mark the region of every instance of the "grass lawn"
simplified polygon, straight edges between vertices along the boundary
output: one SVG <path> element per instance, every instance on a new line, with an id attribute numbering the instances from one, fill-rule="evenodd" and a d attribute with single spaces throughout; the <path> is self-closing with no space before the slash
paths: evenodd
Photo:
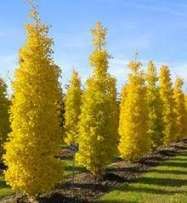
<path id="1" fill-rule="evenodd" d="M 64 175 L 65 179 L 73 176 L 73 171 L 74 169 L 74 173 L 75 175 L 82 172 L 84 172 L 87 170 L 83 167 L 75 165 L 73 168 L 73 162 L 70 158 L 70 160 L 63 160 L 64 166 Z"/>
<path id="2" fill-rule="evenodd" d="M 163 161 L 159 166 L 151 168 L 149 172 L 144 174 L 135 181 L 131 183 L 122 185 L 120 188 L 117 188 L 101 197 L 97 202 L 119 203 L 117 202 L 128 203 L 187 203 L 187 151 L 186 151 L 166 161 Z"/>
<path id="3" fill-rule="evenodd" d="M 0 199 L 1 199 L 6 196 L 13 194 L 13 192 L 9 186 L 7 186 L 4 180 L 3 176 L 0 176 Z"/>

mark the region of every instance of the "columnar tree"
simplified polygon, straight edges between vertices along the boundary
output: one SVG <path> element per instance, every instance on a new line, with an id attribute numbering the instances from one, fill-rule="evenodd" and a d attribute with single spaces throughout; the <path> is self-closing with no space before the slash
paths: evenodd
<path id="1" fill-rule="evenodd" d="M 150 138 L 147 132 L 148 126 L 147 120 L 148 116 L 147 113 L 146 94 L 146 90 L 144 78 L 143 74 L 141 70 L 141 64 L 133 60 L 129 65 L 131 72 L 128 78 L 128 84 L 123 89 L 120 107 L 119 133 L 120 137 L 119 150 L 122 158 L 132 161 L 137 160 L 144 155 L 150 150 Z"/>
<path id="2" fill-rule="evenodd" d="M 168 145 L 176 139 L 176 135 L 175 130 L 176 130 L 175 125 L 174 103 L 173 94 L 172 82 L 170 76 L 170 72 L 168 66 L 165 66 L 165 65 L 161 67 L 160 72 L 160 78 L 159 76 L 160 84 L 160 93 L 162 104 L 162 117 L 164 126 L 163 133 L 163 141 L 164 145 Z"/>
<path id="3" fill-rule="evenodd" d="M 90 63 L 93 68 L 93 71 L 90 77 L 87 81 L 85 89 L 83 95 L 80 119 L 79 126 L 79 151 L 77 154 L 76 159 L 78 163 L 85 166 L 89 170 L 96 176 L 100 176 L 108 163 L 110 163 L 113 157 L 116 152 L 117 146 L 117 139 L 118 141 L 117 132 L 118 116 L 116 98 L 116 94 L 115 79 L 107 72 L 108 68 L 108 61 L 109 55 L 106 50 L 105 47 L 106 29 L 98 22 L 93 30 L 92 29 L 94 50 L 90 57 Z"/>
<path id="4" fill-rule="evenodd" d="M 49 191 L 62 177 L 62 166 L 61 161 L 55 158 L 60 141 L 59 130 L 59 121 L 58 104 L 60 92 L 59 87 L 59 81 L 58 81 L 60 73 L 59 68 L 54 63 L 52 55 L 53 52 L 52 47 L 53 42 L 51 38 L 48 37 L 48 27 L 41 22 L 37 12 L 34 9 L 33 14 L 33 22 L 27 25 L 26 24 L 27 37 L 24 46 L 20 49 L 19 56 L 19 66 L 16 71 L 14 80 L 12 85 L 14 97 L 13 97 L 11 109 L 11 125 L 12 131 L 9 135 L 8 141 L 5 146 L 6 152 L 4 157 L 5 163 L 8 167 L 7 171 L 5 173 L 5 178 L 7 182 L 15 191 L 19 191 L 24 193 L 31 197 L 34 197 L 38 194 Z"/>
<path id="5" fill-rule="evenodd" d="M 66 133 L 65 142 L 68 144 L 73 144 L 78 143 L 78 139 L 77 141 L 78 135 L 78 125 L 80 113 L 81 99 L 81 93 L 82 95 L 81 86 L 81 82 L 78 73 L 75 71 L 73 71 L 69 86 L 65 97 L 65 115 L 64 113 L 65 119 L 65 129 Z"/>
<path id="6" fill-rule="evenodd" d="M 58 110 L 59 126 L 59 135 L 61 139 L 61 142 L 58 144 L 64 144 L 65 134 L 65 117 L 64 119 L 65 115 L 64 117 L 65 111 L 65 103 L 64 105 L 65 101 L 64 103 L 65 93 L 64 95 L 63 90 L 60 86 L 59 89 L 59 95 L 60 95 L 58 103 Z"/>
<path id="7" fill-rule="evenodd" d="M 8 134 L 10 131 L 9 113 L 10 102 L 7 95 L 7 87 L 5 83 L 1 78 L 0 80 L 0 159 L 2 159 L 2 156 L 4 152 L 4 148 L 3 146 L 7 138 Z"/>
<path id="8" fill-rule="evenodd" d="M 183 84 L 183 80 L 179 78 L 177 78 L 175 82 L 173 93 L 174 93 L 175 106 L 174 107 L 176 124 L 176 138 L 179 140 L 185 136 L 186 134 L 186 116 L 185 99 L 184 94 L 182 88 Z"/>
<path id="9" fill-rule="evenodd" d="M 186 123 L 187 121 L 187 95 L 185 93 L 185 104 L 186 118 Z M 185 129 L 185 136 L 187 136 L 187 126 Z"/>
<path id="10" fill-rule="evenodd" d="M 146 76 L 147 86 L 147 95 L 148 115 L 148 135 L 150 136 L 151 140 L 151 147 L 153 150 L 158 147 L 162 145 L 163 137 L 162 131 L 163 131 L 162 112 L 162 108 L 159 90 L 159 88 L 157 84 L 158 80 L 156 69 L 156 68 L 152 61 L 150 61 L 148 65 Z"/>

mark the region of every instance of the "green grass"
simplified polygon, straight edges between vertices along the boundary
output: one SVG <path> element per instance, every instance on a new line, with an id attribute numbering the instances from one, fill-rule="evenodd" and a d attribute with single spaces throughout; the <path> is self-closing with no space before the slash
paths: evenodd
<path id="1" fill-rule="evenodd" d="M 63 160 L 64 166 L 64 174 L 65 178 L 69 178 L 69 177 L 73 176 L 73 171 L 74 169 L 74 173 L 77 174 L 83 172 L 84 172 L 87 170 L 83 167 L 75 165 L 73 168 L 73 162 L 70 158 L 70 160 Z"/>
<path id="2" fill-rule="evenodd" d="M 101 197 L 97 202 L 114 203 L 122 202 L 123 203 L 187 203 L 187 151 L 186 151 L 174 157 L 169 160 L 163 162 L 158 166 L 151 169 L 132 183 L 122 185 L 121 187 L 117 188 Z"/>
<path id="3" fill-rule="evenodd" d="M 4 180 L 3 176 L 0 176 L 0 199 L 1 199 L 6 196 L 14 194 L 13 193 L 13 192 L 9 186 L 7 186 Z"/>

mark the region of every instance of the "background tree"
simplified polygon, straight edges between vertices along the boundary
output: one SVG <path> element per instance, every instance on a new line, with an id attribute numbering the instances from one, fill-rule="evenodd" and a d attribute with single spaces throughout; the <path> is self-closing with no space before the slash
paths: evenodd
<path id="1" fill-rule="evenodd" d="M 176 136 L 178 140 L 179 140 L 185 136 L 186 134 L 186 126 L 187 122 L 186 117 L 187 117 L 186 113 L 185 104 L 185 97 L 182 88 L 183 84 L 183 80 L 179 78 L 177 78 L 175 82 L 174 89 L 173 91 L 174 95 L 175 104 L 174 109 L 176 117 L 175 116 L 176 124 Z"/>
<path id="2" fill-rule="evenodd" d="M 120 107 L 120 112 L 119 133 L 120 137 L 119 150 L 122 158 L 132 161 L 137 160 L 144 155 L 150 150 L 150 138 L 147 133 L 147 120 L 146 95 L 146 89 L 143 74 L 140 68 L 141 64 L 133 60 L 129 65 L 131 72 L 128 78 L 128 84 L 123 89 Z"/>
<path id="3" fill-rule="evenodd" d="M 175 123 L 174 104 L 173 93 L 172 84 L 170 76 L 170 72 L 168 66 L 162 66 L 160 70 L 160 75 L 159 79 L 160 81 L 160 94 L 163 108 L 162 115 L 164 129 L 163 130 L 163 141 L 164 145 L 168 145 L 176 139 L 175 127 Z"/>
<path id="4" fill-rule="evenodd" d="M 8 141 L 5 146 L 6 152 L 4 157 L 5 163 L 8 167 L 7 171 L 5 173 L 5 178 L 7 182 L 13 189 L 13 190 L 22 192 L 26 194 L 30 197 L 34 197 L 38 194 L 49 191 L 58 181 L 62 179 L 62 166 L 61 161 L 55 158 L 60 141 L 59 132 L 58 104 L 59 98 L 59 83 L 58 79 L 60 74 L 59 69 L 54 63 L 52 55 L 53 52 L 51 47 L 53 42 L 51 38 L 48 37 L 48 27 L 41 23 L 40 19 L 36 10 L 32 10 L 34 21 L 26 26 L 27 36 L 24 46 L 20 49 L 19 56 L 19 66 L 16 71 L 15 77 L 12 85 L 14 97 L 13 97 L 11 109 L 11 125 L 12 131 L 9 135 Z"/>
<path id="5" fill-rule="evenodd" d="M 98 177 L 102 174 L 104 169 L 108 163 L 110 163 L 115 153 L 116 153 L 118 136 L 117 138 L 118 113 L 116 99 L 116 94 L 115 79 L 107 72 L 108 68 L 108 60 L 109 56 L 105 48 L 106 29 L 98 22 L 95 27 L 92 31 L 93 37 L 94 50 L 90 57 L 90 63 L 93 68 L 92 74 L 87 81 L 85 89 L 83 95 L 80 119 L 79 128 L 79 151 L 77 154 L 76 159 L 78 163 L 84 166 L 91 171 L 94 175 Z"/>
<path id="6" fill-rule="evenodd" d="M 146 76 L 147 86 L 147 94 L 148 114 L 148 134 L 151 138 L 151 146 L 153 150 L 158 147 L 162 145 L 163 139 L 163 135 L 162 131 L 163 131 L 162 112 L 162 108 L 159 90 L 159 88 L 157 84 L 158 80 L 156 69 L 156 68 L 152 61 L 150 61 L 148 65 Z"/>
<path id="7" fill-rule="evenodd" d="M 185 104 L 186 118 L 186 123 L 187 121 L 187 95 L 185 93 Z M 185 136 L 187 136 L 187 126 L 185 129 Z"/>
<path id="8" fill-rule="evenodd" d="M 79 72 L 73 71 L 69 86 L 65 97 L 65 115 L 64 113 L 65 119 L 65 129 L 66 133 L 65 142 L 68 144 L 73 144 L 78 143 L 78 139 L 77 141 L 78 135 L 78 125 L 80 113 L 81 99 L 81 93 L 82 95 L 81 86 L 81 82 L 78 73 Z"/>
<path id="9" fill-rule="evenodd" d="M 59 86 L 59 97 L 58 106 L 58 110 L 59 126 L 59 136 L 61 140 L 61 143 L 60 141 L 59 145 L 64 144 L 65 134 L 65 115 L 64 117 L 65 111 L 65 103 L 64 105 L 65 101 L 64 103 L 65 94 L 63 92 L 63 88 L 62 90 L 61 86 Z"/>
<path id="10" fill-rule="evenodd" d="M 1 78 L 0 80 L 0 159 L 2 159 L 2 156 L 4 152 L 4 148 L 3 146 L 8 136 L 8 134 L 10 131 L 9 113 L 10 102 L 7 95 L 7 87 L 5 83 Z"/>

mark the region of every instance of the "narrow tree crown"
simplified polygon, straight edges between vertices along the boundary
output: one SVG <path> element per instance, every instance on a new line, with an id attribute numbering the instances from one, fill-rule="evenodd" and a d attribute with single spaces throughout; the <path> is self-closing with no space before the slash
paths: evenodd
<path id="1" fill-rule="evenodd" d="M 107 31 L 102 25 L 100 22 L 97 22 L 95 26 L 96 27 L 92 29 L 93 41 L 94 48 L 98 50 L 102 50 L 104 47 L 106 43 L 106 37 Z"/>
<path id="2" fill-rule="evenodd" d="M 158 81 L 157 72 L 156 68 L 153 62 L 154 61 L 150 61 L 148 64 L 147 72 L 146 77 L 147 82 L 151 85 L 153 85 Z"/>

